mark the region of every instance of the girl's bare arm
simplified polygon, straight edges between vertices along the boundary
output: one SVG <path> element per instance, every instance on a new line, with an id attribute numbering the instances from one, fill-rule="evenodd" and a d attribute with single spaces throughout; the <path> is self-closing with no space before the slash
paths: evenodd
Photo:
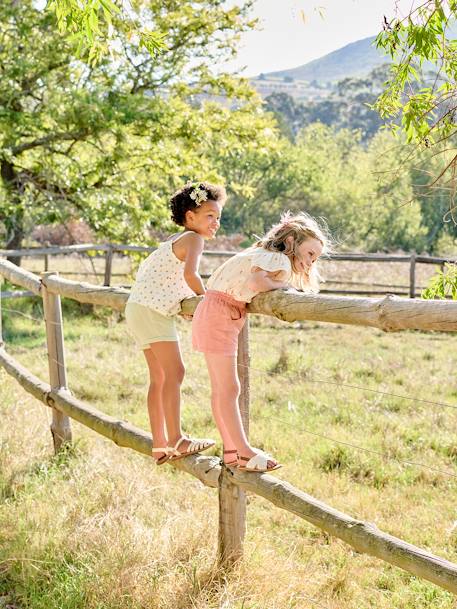
<path id="1" fill-rule="evenodd" d="M 258 267 L 253 267 L 252 271 L 247 283 L 248 287 L 254 291 L 259 292 L 267 292 L 267 291 L 289 287 L 287 283 L 280 279 L 278 279 L 278 276 L 281 271 L 273 272 L 266 271 Z"/>
<path id="2" fill-rule="evenodd" d="M 189 232 L 189 234 L 180 241 L 184 241 L 185 251 L 184 279 L 189 286 L 197 295 L 201 295 L 205 293 L 205 288 L 198 271 L 202 252 L 204 245 L 204 239 L 198 234 Z"/>

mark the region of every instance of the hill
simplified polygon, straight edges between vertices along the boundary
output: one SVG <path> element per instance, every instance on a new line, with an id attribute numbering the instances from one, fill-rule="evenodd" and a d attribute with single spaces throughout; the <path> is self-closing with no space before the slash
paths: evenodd
<path id="1" fill-rule="evenodd" d="M 291 78 L 302 81 L 316 81 L 320 83 L 337 81 L 347 77 L 360 77 L 365 76 L 377 66 L 390 62 L 390 58 L 384 55 L 374 47 L 375 36 L 373 36 L 349 44 L 322 57 L 300 66 L 291 69 L 263 74 L 267 78 Z"/>

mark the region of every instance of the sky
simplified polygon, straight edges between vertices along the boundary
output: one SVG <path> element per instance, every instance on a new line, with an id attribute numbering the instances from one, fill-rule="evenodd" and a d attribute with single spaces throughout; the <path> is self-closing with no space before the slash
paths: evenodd
<path id="1" fill-rule="evenodd" d="M 230 69 L 240 69 L 245 66 L 244 76 L 254 76 L 261 73 L 297 67 L 357 40 L 375 35 L 381 30 L 384 14 L 389 19 L 394 16 L 396 6 L 402 15 L 408 13 L 414 0 L 257 0 L 252 14 L 260 19 L 261 30 L 249 32 L 243 35 L 237 60 L 230 62 Z"/>

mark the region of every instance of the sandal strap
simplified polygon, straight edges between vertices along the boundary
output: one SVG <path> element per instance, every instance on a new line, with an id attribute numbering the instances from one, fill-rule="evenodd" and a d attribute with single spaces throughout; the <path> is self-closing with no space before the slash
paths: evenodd
<path id="1" fill-rule="evenodd" d="M 190 438 L 183 436 L 176 442 L 175 447 L 167 447 L 168 454 L 172 456 L 178 456 L 196 453 L 211 447 L 216 443 L 212 440 L 206 439 L 198 439 Z M 189 443 L 187 447 L 184 451 L 177 450 L 184 440 L 187 440 Z"/>
<path id="2" fill-rule="evenodd" d="M 251 470 L 267 471 L 273 468 L 268 468 L 268 461 L 275 461 L 271 456 L 265 453 L 261 452 L 250 458 L 241 456 L 240 455 L 239 459 L 246 462 L 244 468 Z"/>
<path id="3" fill-rule="evenodd" d="M 156 447 L 158 448 L 153 448 L 151 449 L 151 453 L 163 453 L 168 454 L 169 448 L 170 447 Z"/>

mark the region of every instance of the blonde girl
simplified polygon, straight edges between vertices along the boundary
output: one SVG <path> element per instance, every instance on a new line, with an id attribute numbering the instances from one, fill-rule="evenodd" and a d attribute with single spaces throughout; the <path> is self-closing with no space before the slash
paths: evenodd
<path id="1" fill-rule="evenodd" d="M 210 376 L 212 391 L 211 401 L 213 414 L 223 441 L 225 464 L 251 472 L 265 472 L 277 469 L 280 465 L 275 459 L 250 445 L 244 432 L 238 405 L 239 387 L 236 360 L 238 337 L 246 319 L 246 305 L 259 293 L 291 286 L 311 291 L 318 291 L 318 275 L 315 263 L 326 249 L 328 241 L 325 232 L 314 219 L 305 213 L 293 214 L 287 211 L 276 224 L 253 246 L 229 259 L 215 271 L 209 279 L 205 297 L 199 304 L 193 317 L 192 336 L 194 349 L 204 353 Z"/>
<path id="2" fill-rule="evenodd" d="M 175 321 L 180 308 L 180 302 L 186 297 L 204 294 L 205 290 L 198 269 L 205 240 L 213 238 L 219 228 L 221 212 L 226 200 L 226 193 L 224 187 L 204 182 L 196 184 L 187 184 L 173 195 L 170 201 L 171 218 L 177 224 L 184 227 L 184 231 L 172 235 L 155 250 L 140 266 L 125 309 L 126 322 L 139 348 L 143 351 L 149 371 L 150 381 L 147 399 L 148 411 L 153 440 L 152 454 L 158 465 L 210 448 L 216 443 L 212 440 L 187 438 L 181 429 L 180 392 L 185 370 L 181 355 Z"/>

